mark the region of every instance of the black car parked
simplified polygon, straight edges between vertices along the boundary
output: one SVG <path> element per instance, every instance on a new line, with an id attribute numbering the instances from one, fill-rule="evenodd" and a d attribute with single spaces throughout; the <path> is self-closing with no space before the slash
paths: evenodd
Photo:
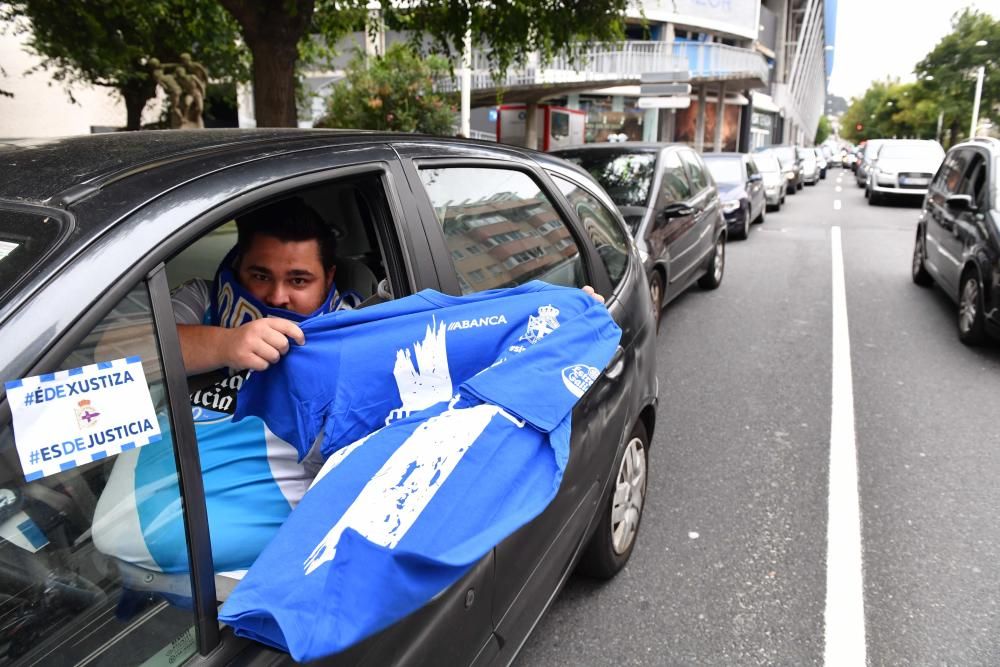
<path id="1" fill-rule="evenodd" d="M 958 304 L 958 336 L 964 344 L 984 343 L 988 335 L 1000 338 L 1000 252 L 1000 140 L 978 138 L 950 149 L 930 185 L 918 224 L 912 262 L 912 280 L 919 285 L 930 285 L 935 282 Z"/>
<path id="2" fill-rule="evenodd" d="M 762 175 L 750 155 L 729 152 L 703 154 L 703 158 L 718 186 L 722 203 L 722 208 L 730 233 L 737 238 L 746 239 L 749 235 L 751 224 L 759 224 L 764 222 L 766 205 L 766 196 Z"/>
<path id="3" fill-rule="evenodd" d="M 193 276 L 209 278 L 234 240 L 232 219 L 265 203 L 293 197 L 307 201 L 339 235 L 337 285 L 367 294 L 384 281 L 398 297 L 429 288 L 456 295 L 538 279 L 570 286 L 594 285 L 623 332 L 617 353 L 575 408 L 569 461 L 558 493 L 544 512 L 505 540 L 425 607 L 327 662 L 331 664 L 508 664 L 579 561 L 597 576 L 610 577 L 624 566 L 635 544 L 646 488 L 647 452 L 655 424 L 654 332 L 646 273 L 614 204 L 592 179 L 569 164 L 536 152 L 482 143 L 414 136 L 293 130 L 128 133 L 2 144 L 0 167 L 0 374 L 5 382 L 141 353 L 156 410 L 165 425 L 158 447 L 177 470 L 191 572 L 178 594 L 193 599 L 193 608 L 124 589 L 122 569 L 95 547 L 92 532 L 94 509 L 118 455 L 26 483 L 17 454 L 6 393 L 0 399 L 0 585 L 4 623 L 0 657 L 25 663 L 178 664 L 275 663 L 290 658 L 219 627 L 216 609 L 234 581 L 213 571 L 208 512 L 186 376 L 171 308 L 170 289 Z M 706 182 L 702 199 L 716 199 Z"/>
<path id="4" fill-rule="evenodd" d="M 648 277 L 653 310 L 658 327 L 662 308 L 696 281 L 704 289 L 713 289 L 721 285 L 725 264 L 726 225 L 717 187 L 698 153 L 684 145 L 626 142 L 622 143 L 590 145 L 557 151 L 551 153 L 578 165 L 591 174 L 605 189 L 618 207 L 636 240 Z"/>

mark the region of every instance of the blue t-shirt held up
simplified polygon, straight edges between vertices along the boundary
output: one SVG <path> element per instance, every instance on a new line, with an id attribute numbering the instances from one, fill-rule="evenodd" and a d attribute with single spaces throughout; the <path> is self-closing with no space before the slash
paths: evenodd
<path id="1" fill-rule="evenodd" d="M 275 434 L 305 452 L 320 433 L 328 461 L 301 502 L 228 599 L 219 617 L 240 634 L 288 651 L 297 661 L 314 659 L 340 651 L 413 612 L 461 576 L 500 541 L 539 514 L 556 494 L 568 459 L 572 408 L 611 360 L 621 335 L 605 307 L 580 291 L 534 282 L 515 288 L 457 298 L 430 291 L 368 309 L 327 315 L 302 323 L 307 344 L 292 349 L 282 362 L 250 377 L 239 394 L 237 416 L 259 416 Z"/>

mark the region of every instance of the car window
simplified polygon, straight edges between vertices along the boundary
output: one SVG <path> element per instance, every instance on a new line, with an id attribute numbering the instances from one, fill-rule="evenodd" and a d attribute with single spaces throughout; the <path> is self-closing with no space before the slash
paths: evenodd
<path id="1" fill-rule="evenodd" d="M 0 209 L 0 305 L 13 288 L 57 242 L 63 231 L 63 225 L 58 219 L 33 213 Z"/>
<path id="2" fill-rule="evenodd" d="M 609 210 L 591 193 L 569 180 L 553 174 L 553 180 L 573 207 L 586 233 L 593 243 L 607 271 L 613 287 L 617 287 L 624 276 L 628 265 L 628 252 L 629 244 L 628 237 L 614 214 Z"/>
<path id="3" fill-rule="evenodd" d="M 755 162 L 753 158 L 747 157 L 746 160 L 746 167 L 748 176 L 752 176 L 760 172 L 756 166 Z"/>
<path id="4" fill-rule="evenodd" d="M 967 170 L 967 175 L 961 187 L 962 193 L 970 195 L 975 205 L 980 209 L 984 208 L 986 203 L 987 184 L 986 182 L 987 162 L 983 156 L 977 153 L 973 155 L 970 165 Z"/>
<path id="5" fill-rule="evenodd" d="M 664 154 L 662 158 L 662 168 L 661 197 L 663 205 L 686 200 L 691 197 L 691 186 L 678 153 L 673 150 Z"/>
<path id="6" fill-rule="evenodd" d="M 935 179 L 935 187 L 947 194 L 954 194 L 959 192 L 963 177 L 970 158 L 970 153 L 966 150 L 955 150 L 948 154 Z"/>
<path id="7" fill-rule="evenodd" d="M 421 170 L 420 175 L 445 236 L 449 251 L 475 244 L 483 245 L 485 252 L 453 261 L 463 293 L 513 286 L 535 279 L 561 285 L 581 287 L 586 284 L 578 247 L 553 205 L 540 186 L 526 173 L 507 169 L 453 167 Z"/>
<path id="8" fill-rule="evenodd" d="M 709 181 L 702 163 L 699 157 L 694 153 L 690 151 L 680 151 L 680 155 L 686 169 L 694 193 L 699 193 L 709 185 Z"/>
<path id="9" fill-rule="evenodd" d="M 160 356 L 145 284 L 137 286 L 103 318 L 63 360 L 37 379 L 6 378 L 8 403 L 14 408 L 14 424 L 8 411 L 0 431 L 0 599 L 5 628 L 0 657 L 34 663 L 76 664 L 87 660 L 101 664 L 136 664 L 168 653 L 179 663 L 196 652 L 182 502 L 178 489 L 176 457 Z M 169 535 L 179 535 L 182 548 L 169 569 L 146 547 Z M 40 443 L 29 419 L 46 423 Z M 151 462 L 137 475 L 139 461 Z"/>

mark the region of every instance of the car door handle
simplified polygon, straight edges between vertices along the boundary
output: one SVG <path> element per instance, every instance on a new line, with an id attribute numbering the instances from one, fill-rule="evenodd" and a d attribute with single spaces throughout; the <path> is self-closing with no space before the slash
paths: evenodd
<path id="1" fill-rule="evenodd" d="M 617 380 L 622 374 L 624 370 L 624 349 L 620 344 L 616 350 L 606 369 L 605 376 L 612 380 Z"/>

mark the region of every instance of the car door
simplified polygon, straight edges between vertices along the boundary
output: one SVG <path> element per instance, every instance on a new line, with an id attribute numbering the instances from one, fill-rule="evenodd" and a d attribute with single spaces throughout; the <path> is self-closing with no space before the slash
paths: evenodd
<path id="1" fill-rule="evenodd" d="M 985 204 L 987 167 L 988 156 L 985 152 L 969 148 L 969 160 L 957 194 L 969 196 L 972 208 L 967 209 L 955 208 L 950 211 L 954 230 L 947 245 L 948 251 L 961 259 L 961 271 L 974 249 L 984 242 L 986 235 L 982 225 L 983 215 L 982 208 Z M 956 279 L 956 285 L 961 280 L 960 272 Z"/>
<path id="2" fill-rule="evenodd" d="M 695 210 L 691 207 L 692 187 L 677 150 L 666 150 L 661 153 L 657 162 L 658 177 L 653 181 L 655 189 L 651 196 L 653 212 L 644 232 L 644 239 L 652 254 L 665 270 L 668 282 L 666 300 L 670 299 L 670 284 L 682 276 L 685 258 L 692 250 L 691 245 L 694 239 Z"/>
<path id="3" fill-rule="evenodd" d="M 679 153 L 692 187 L 692 195 L 690 205 L 694 212 L 691 228 L 688 232 L 687 249 L 681 268 L 684 276 L 689 276 L 701 266 L 703 261 L 714 246 L 714 233 L 717 223 L 721 218 L 721 214 L 718 191 L 707 169 L 699 156 L 694 151 L 683 149 Z"/>
<path id="4" fill-rule="evenodd" d="M 413 189 L 424 197 L 420 208 L 432 245 L 445 248 L 467 247 L 474 242 L 484 246 L 485 252 L 455 260 L 451 280 L 442 282 L 457 293 L 470 293 L 502 286 L 512 286 L 535 278 L 556 284 L 579 287 L 590 283 L 602 293 L 609 294 L 608 280 L 599 257 L 561 206 L 549 183 L 531 164 L 461 159 L 442 160 L 421 159 L 419 150 L 402 152 L 416 155 L 410 179 Z M 493 615 L 496 634 L 501 642 L 522 641 L 565 576 L 591 518 L 601 490 L 600 481 L 615 453 L 605 431 L 606 411 L 602 401 L 620 376 L 620 353 L 616 358 L 574 408 L 570 455 L 558 493 L 544 512 L 497 545 Z"/>
<path id="5" fill-rule="evenodd" d="M 968 149 L 962 148 L 951 152 L 946 158 L 932 184 L 927 196 L 926 249 L 929 269 L 935 276 L 948 294 L 956 296 L 962 263 L 961 242 L 958 237 L 957 218 L 956 212 L 946 203 L 949 196 L 961 194 L 966 172 L 973 153 Z"/>
<path id="6" fill-rule="evenodd" d="M 756 220 L 763 210 L 766 204 L 763 177 L 751 156 L 743 156 L 744 169 L 746 174 L 746 187 L 750 196 L 751 206 L 751 219 Z"/>

